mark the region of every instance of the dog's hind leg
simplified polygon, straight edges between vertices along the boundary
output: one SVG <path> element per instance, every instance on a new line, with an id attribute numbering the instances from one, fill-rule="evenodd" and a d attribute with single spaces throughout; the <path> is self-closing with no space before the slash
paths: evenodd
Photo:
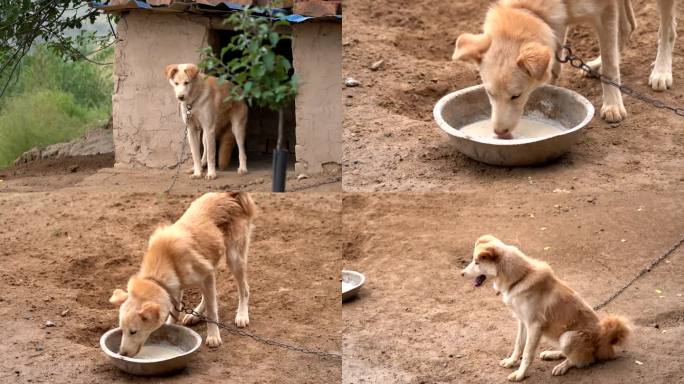
<path id="1" fill-rule="evenodd" d="M 207 135 L 203 134 L 202 135 L 202 153 L 201 164 L 203 168 L 207 167 Z"/>
<path id="2" fill-rule="evenodd" d="M 575 331 L 569 331 L 562 334 L 559 341 L 562 355 L 567 356 L 565 360 L 553 368 L 552 373 L 555 376 L 564 375 L 570 368 L 575 367 L 581 368 L 590 365 L 594 360 L 593 351 L 594 351 L 592 338 L 588 335 L 584 333 Z"/>
<path id="3" fill-rule="evenodd" d="M 247 159 L 245 148 L 246 127 L 247 121 L 247 107 L 244 105 L 244 110 L 239 113 L 236 110 L 231 116 L 231 128 L 235 138 L 238 147 L 239 157 L 239 161 L 238 174 L 245 174 L 248 172 L 246 163 Z"/>
<path id="4" fill-rule="evenodd" d="M 510 368 L 518 365 L 521 356 L 525 345 L 526 332 L 524 323 L 518 319 L 518 327 L 516 339 L 513 351 L 510 357 L 504 359 L 500 361 L 499 365 L 506 368 Z"/>
<path id="5" fill-rule="evenodd" d="M 660 21 L 658 47 L 656 60 L 652 71 L 649 78 L 649 84 L 654 91 L 664 91 L 672 87 L 673 80 L 672 75 L 672 57 L 676 35 L 676 17 L 674 11 L 675 0 L 658 0 L 658 5 L 660 13 Z"/>
<path id="6" fill-rule="evenodd" d="M 185 314 L 185 315 L 182 320 L 182 324 L 186 326 L 188 326 L 196 324 L 200 322 L 200 318 L 194 315 L 189 314 Z M 194 311 L 200 314 L 204 314 L 206 307 L 206 300 L 204 295 L 202 295 L 201 300 L 197 307 L 194 308 Z"/>
<path id="7" fill-rule="evenodd" d="M 219 154 L 218 165 L 220 170 L 225 171 L 228 167 L 230 163 L 231 158 L 233 149 L 236 143 L 235 137 L 230 129 L 226 129 L 220 139 L 219 146 Z"/>
<path id="8" fill-rule="evenodd" d="M 565 358 L 565 356 L 562 351 L 550 350 L 552 351 L 544 351 L 540 353 L 540 359 L 548 361 L 551 360 L 557 360 Z"/>
<path id="9" fill-rule="evenodd" d="M 525 345 L 522 360 L 519 368 L 508 376 L 508 381 L 521 381 L 526 377 L 526 373 L 535 356 L 537 347 L 542 334 L 540 324 L 528 324 L 526 328 L 527 331 Z"/>

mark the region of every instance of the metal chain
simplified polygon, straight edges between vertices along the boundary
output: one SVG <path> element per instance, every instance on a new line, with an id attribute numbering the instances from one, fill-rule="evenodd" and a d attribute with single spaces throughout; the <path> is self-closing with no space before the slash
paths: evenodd
<path id="1" fill-rule="evenodd" d="M 316 350 L 289 344 L 273 339 L 271 339 L 256 335 L 242 330 L 234 326 L 229 326 L 223 323 L 211 319 L 197 312 L 190 307 L 186 307 L 185 303 L 181 303 L 181 309 L 177 311 L 182 312 L 187 314 L 196 316 L 202 321 L 215 324 L 220 328 L 239 336 L 248 337 L 258 342 L 268 345 L 283 348 L 288 350 L 316 356 L 322 359 L 333 359 L 337 360 L 341 359 L 341 354 Z"/>
<path id="2" fill-rule="evenodd" d="M 561 63 L 568 63 L 573 67 L 580 69 L 588 73 L 591 77 L 596 78 L 603 83 L 616 87 L 623 93 L 649 104 L 659 109 L 669 110 L 679 116 L 684 117 L 684 108 L 667 104 L 660 100 L 651 97 L 645 94 L 639 92 L 628 86 L 622 85 L 588 66 L 582 59 L 574 55 L 569 45 L 564 45 L 559 56 L 559 54 L 556 55 L 557 60 Z"/>
<path id="3" fill-rule="evenodd" d="M 192 107 L 188 104 L 186 104 L 186 119 L 185 130 L 182 137 L 182 145 L 179 159 L 176 165 L 175 164 L 176 169 L 176 173 L 172 178 L 171 182 L 167 188 L 165 189 L 163 193 L 168 194 L 174 186 L 179 176 L 181 165 L 183 161 L 185 153 L 185 148 L 187 140 L 188 128 L 188 121 L 192 115 Z"/>
<path id="4" fill-rule="evenodd" d="M 604 307 L 625 291 L 627 289 L 636 281 L 650 271 L 661 262 L 670 255 L 678 248 L 684 243 L 684 237 L 680 239 L 680 240 L 664 253 L 654 260 L 646 267 L 640 271 L 640 272 L 621 288 L 610 296 L 610 297 L 594 307 L 594 311 L 597 311 Z"/>

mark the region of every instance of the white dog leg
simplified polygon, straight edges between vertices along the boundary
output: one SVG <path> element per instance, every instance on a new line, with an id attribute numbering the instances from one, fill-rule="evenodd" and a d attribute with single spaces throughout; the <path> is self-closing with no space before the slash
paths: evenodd
<path id="1" fill-rule="evenodd" d="M 526 332 L 524 323 L 518 319 L 518 327 L 516 339 L 513 351 L 510 357 L 504 359 L 500 361 L 499 365 L 506 368 L 510 368 L 518 365 L 518 362 L 522 354 L 525 344 Z"/>
<path id="2" fill-rule="evenodd" d="M 203 168 L 207 166 L 207 142 L 206 135 L 202 135 L 203 149 L 202 155 L 201 164 Z"/>
<path id="3" fill-rule="evenodd" d="M 676 35 L 676 18 L 674 12 L 675 0 L 658 0 L 658 4 L 660 13 L 660 21 L 658 47 L 656 60 L 652 71 L 649 78 L 649 85 L 656 91 L 663 91 L 672 87 L 673 80 L 672 75 L 672 56 Z"/>
<path id="4" fill-rule="evenodd" d="M 606 9 L 603 14 L 600 21 L 596 27 L 599 37 L 601 57 L 601 73 L 616 82 L 620 84 L 620 78 L 619 63 L 620 65 L 618 34 L 618 10 L 614 7 L 611 9 Z M 602 83 L 603 95 L 603 105 L 601 111 L 601 117 L 608 122 L 619 122 L 627 116 L 620 90 L 608 84 Z"/>
<path id="5" fill-rule="evenodd" d="M 532 324 L 527 327 L 527 335 L 522 360 L 519 368 L 508 376 L 508 381 L 522 381 L 526 376 L 526 372 L 534 358 L 539 341 L 541 337 L 541 327 L 537 324 Z"/>
<path id="6" fill-rule="evenodd" d="M 189 314 L 185 314 L 185 315 L 182 320 L 182 324 L 186 326 L 194 325 L 195 324 L 199 323 L 200 319 L 197 316 Z M 194 308 L 194 311 L 200 314 L 203 314 L 205 310 L 206 306 L 206 301 L 204 295 L 202 295 L 201 300 L 198 306 Z"/>
<path id="7" fill-rule="evenodd" d="M 238 308 L 236 313 L 235 322 L 238 327 L 246 327 L 249 323 L 249 313 L 248 309 L 249 301 L 249 286 L 247 280 L 247 260 L 248 244 L 237 244 L 228 251 L 229 267 L 237 283 L 238 293 Z"/>
<path id="8" fill-rule="evenodd" d="M 238 116 L 234 115 L 231 119 L 231 128 L 235 137 L 238 148 L 239 159 L 239 163 L 238 174 L 245 174 L 248 172 L 246 163 L 247 159 L 245 149 L 246 123 L 246 115 L 242 119 Z"/>
<path id="9" fill-rule="evenodd" d="M 200 142 L 199 144 L 200 136 L 200 132 L 194 127 L 188 126 L 187 132 L 187 136 L 193 161 L 193 171 L 192 178 L 202 178 L 202 170 L 200 162 L 200 153 L 199 155 L 200 147 Z"/>
<path id="10" fill-rule="evenodd" d="M 212 180 L 217 178 L 216 171 L 216 152 L 215 129 L 214 124 L 210 124 L 208 129 L 203 132 L 206 138 L 207 164 L 207 173 L 204 179 Z"/>
<path id="11" fill-rule="evenodd" d="M 205 279 L 203 286 L 203 295 L 206 299 L 206 305 L 207 315 L 210 319 L 218 322 L 218 309 L 216 291 L 215 276 L 212 274 Z M 222 342 L 218 326 L 213 323 L 207 323 L 207 334 L 206 345 L 213 348 L 220 346 Z"/>

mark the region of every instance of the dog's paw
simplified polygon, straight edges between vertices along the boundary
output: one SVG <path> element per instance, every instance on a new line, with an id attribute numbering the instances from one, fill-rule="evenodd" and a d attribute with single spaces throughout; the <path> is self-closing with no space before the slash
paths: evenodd
<path id="1" fill-rule="evenodd" d="M 525 372 L 521 372 L 520 370 L 517 370 L 513 372 L 508 376 L 508 380 L 516 382 L 521 381 L 525 379 Z"/>
<path id="2" fill-rule="evenodd" d="M 552 371 L 552 375 L 556 376 L 560 376 L 565 374 L 569 369 L 570 365 L 565 362 L 564 362 L 555 366 Z"/>
<path id="3" fill-rule="evenodd" d="M 235 319 L 235 323 L 237 327 L 246 327 L 249 323 L 249 317 L 247 313 L 242 313 L 238 312 L 236 315 Z"/>
<path id="4" fill-rule="evenodd" d="M 600 72 L 601 68 L 601 58 L 599 57 L 597 58 L 592 60 L 586 63 L 589 68 L 593 71 L 598 72 Z M 583 69 L 580 69 L 581 72 L 583 77 L 588 77 L 592 76 L 589 72 Z"/>
<path id="5" fill-rule="evenodd" d="M 202 173 L 194 172 L 190 177 L 193 179 L 198 179 L 202 178 Z"/>
<path id="6" fill-rule="evenodd" d="M 247 168 L 238 168 L 238 172 L 237 170 L 238 175 L 243 175 L 248 173 L 248 172 Z"/>
<path id="7" fill-rule="evenodd" d="M 649 84 L 654 91 L 664 91 L 671 88 L 673 83 L 672 71 L 666 71 L 658 70 L 654 68 L 650 75 L 649 80 Z"/>
<path id="8" fill-rule="evenodd" d="M 499 363 L 499 365 L 505 368 L 510 368 L 519 365 L 519 361 L 517 360 L 515 360 L 509 357 L 509 358 L 502 359 Z"/>
<path id="9" fill-rule="evenodd" d="M 601 111 L 601 117 L 607 122 L 612 123 L 616 123 L 621 121 L 627 116 L 627 112 L 623 105 L 619 104 L 620 105 L 612 104 L 603 104 Z"/>
<path id="10" fill-rule="evenodd" d="M 563 358 L 563 356 L 562 352 L 558 351 L 544 351 L 540 353 L 540 359 L 545 360 L 557 360 L 561 358 Z"/>
<path id="11" fill-rule="evenodd" d="M 217 176 L 215 172 L 212 173 L 208 172 L 205 177 L 206 180 L 213 180 L 217 179 Z"/>
<path id="12" fill-rule="evenodd" d="M 205 344 L 209 347 L 211 348 L 215 348 L 219 347 L 222 343 L 221 337 L 217 334 L 218 335 L 207 336 Z"/>
<path id="13" fill-rule="evenodd" d="M 182 320 L 182 324 L 185 326 L 191 326 L 196 324 L 200 322 L 200 320 L 197 316 L 189 314 L 185 314 L 185 315 Z"/>

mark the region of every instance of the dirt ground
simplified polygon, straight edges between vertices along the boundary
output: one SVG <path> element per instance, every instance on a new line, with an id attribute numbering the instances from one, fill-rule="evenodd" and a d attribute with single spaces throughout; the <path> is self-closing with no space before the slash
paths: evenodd
<path id="1" fill-rule="evenodd" d="M 647 189 L 666 189 L 683 186 L 684 118 L 654 108 L 627 96 L 624 100 L 629 114 L 627 121 L 614 125 L 603 122 L 597 115 L 586 129 L 570 153 L 547 165 L 521 168 L 493 167 L 473 161 L 453 149 L 432 118 L 432 109 L 437 100 L 449 92 L 479 83 L 476 68 L 450 61 L 455 40 L 461 32 L 480 32 L 489 1 L 472 0 L 452 1 L 345 0 L 343 32 L 343 77 L 352 77 L 362 84 L 357 87 L 344 89 L 345 114 L 344 125 L 343 184 L 346 191 L 475 191 L 487 188 L 502 189 L 516 188 L 527 191 L 567 189 L 571 182 L 576 189 L 592 190 L 637 191 Z M 656 0 L 633 0 L 639 26 L 622 57 L 622 82 L 668 103 L 684 106 L 684 34 L 680 25 L 674 56 L 674 89 L 664 93 L 651 92 L 647 82 L 656 52 L 658 20 Z M 600 110 L 602 89 L 595 79 L 583 78 L 573 68 L 564 68 L 559 85 L 577 91 L 586 97 Z M 587 27 L 572 28 L 568 41 L 580 57 L 592 58 L 598 54 L 598 44 L 593 32 Z M 384 60 L 379 70 L 373 71 L 370 64 Z M 684 2 L 678 2 L 678 14 L 684 16 Z"/>
<path id="2" fill-rule="evenodd" d="M 561 195 L 552 193 L 540 194 L 534 198 L 493 191 L 487 195 L 477 193 L 429 194 L 348 194 L 343 199 L 344 267 L 365 273 L 367 280 L 357 299 L 343 304 L 343 384 L 377 383 L 505 383 L 510 370 L 499 366 L 498 362 L 511 353 L 517 323 L 488 283 L 483 288 L 474 288 L 472 282 L 461 277 L 459 271 L 471 260 L 474 241 L 482 234 L 490 233 L 518 246 L 530 256 L 547 261 L 557 274 L 593 306 L 607 298 L 650 262 L 677 242 L 684 232 L 684 195 L 670 192 L 619 194 L 614 193 Z M 586 369 L 573 369 L 562 377 L 550 376 L 554 363 L 534 360 L 525 383 L 684 383 L 684 345 L 684 248 L 680 248 L 667 259 L 627 290 L 598 314 L 613 313 L 629 317 L 634 325 L 633 339 L 626 347 L 620 349 L 616 360 L 595 365 Z M 542 342 L 539 351 L 551 347 L 547 342 Z"/>
<path id="3" fill-rule="evenodd" d="M 72 187 L 80 190 L 159 193 L 167 189 L 176 173 L 176 170 L 158 170 L 146 168 L 114 168 L 114 159 L 113 154 L 68 157 L 59 159 L 40 160 L 0 170 L 0 192 L 25 192 L 50 191 L 61 188 Z M 191 168 L 190 164 L 182 166 L 178 180 L 171 192 L 175 194 L 197 194 L 210 191 L 233 190 L 264 192 L 271 192 L 271 159 L 266 157 L 250 158 L 249 167 L 250 171 L 247 175 L 238 176 L 233 166 L 229 171 L 217 171 L 218 178 L 212 181 L 191 179 L 184 171 Z M 341 177 L 337 175 L 318 175 L 297 180 L 293 164 L 288 170 L 286 185 L 286 192 L 306 191 L 311 192 L 341 192 Z"/>
<path id="4" fill-rule="evenodd" d="M 216 351 L 203 346 L 185 371 L 172 377 L 143 379 L 125 374 L 110 364 L 99 348 L 99 336 L 118 324 L 118 311 L 107 302 L 113 289 L 124 286 L 129 276 L 137 271 L 149 236 L 159 223 L 175 221 L 199 193 L 166 196 L 153 193 L 110 191 L 68 187 L 46 192 L 0 192 L 0 316 L 4 319 L 0 331 L 0 383 L 130 383 L 134 382 L 165 383 L 307 383 L 340 382 L 342 364 L 268 346 L 222 332 L 224 344 Z M 254 193 L 253 197 L 259 209 L 249 256 L 249 281 L 251 290 L 249 331 L 259 335 L 327 351 L 339 352 L 341 340 L 339 281 L 341 238 L 339 233 L 341 202 L 340 194 L 274 194 Z M 218 279 L 219 317 L 232 323 L 237 304 L 236 287 L 224 265 Z M 205 325 L 193 327 L 205 338 Z M 55 327 L 45 327 L 48 320 L 55 323 Z"/>

